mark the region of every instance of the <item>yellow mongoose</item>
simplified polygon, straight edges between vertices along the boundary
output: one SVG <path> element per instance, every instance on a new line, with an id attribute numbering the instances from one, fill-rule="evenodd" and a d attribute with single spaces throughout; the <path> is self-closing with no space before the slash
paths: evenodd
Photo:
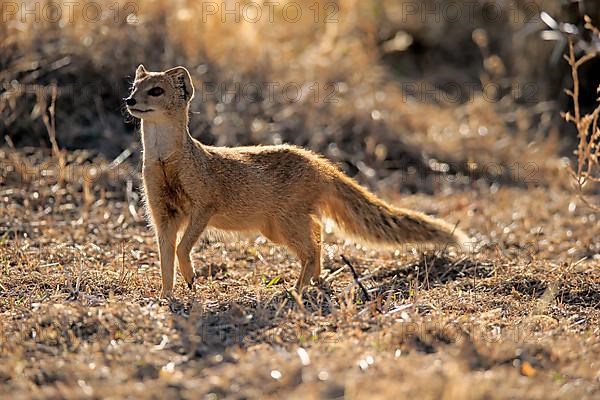
<path id="1" fill-rule="evenodd" d="M 193 288 L 194 272 L 190 257 L 191 250 L 206 227 L 238 231 L 257 231 L 275 243 L 285 245 L 297 255 L 302 265 L 295 289 L 300 289 L 319 277 L 321 268 L 322 217 L 329 217 L 347 234 L 371 243 L 392 245 L 421 242 L 463 245 L 468 238 L 451 224 L 414 211 L 392 207 L 346 176 L 325 158 L 307 150 L 287 145 L 227 148 L 206 146 L 192 138 L 188 130 L 189 104 L 195 93 L 191 78 L 185 67 L 176 67 L 163 72 L 148 72 L 141 64 L 137 69 L 131 95 L 126 100 L 127 109 L 133 116 L 141 119 L 143 150 L 143 183 L 149 214 L 157 235 L 162 278 L 162 297 L 170 296 L 173 290 L 175 255 L 182 274 L 189 287 Z M 176 243 L 179 233 L 182 238 Z"/>

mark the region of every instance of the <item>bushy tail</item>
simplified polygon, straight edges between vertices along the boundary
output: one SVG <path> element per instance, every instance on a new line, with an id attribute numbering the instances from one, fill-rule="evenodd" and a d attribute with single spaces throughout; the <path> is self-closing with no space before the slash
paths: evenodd
<path id="1" fill-rule="evenodd" d="M 406 243 L 418 243 L 447 244 L 456 246 L 464 250 L 469 240 L 465 234 L 454 226 L 442 220 L 428 216 L 422 213 L 406 209 L 392 207 L 337 170 L 328 183 L 322 198 L 323 202 L 322 210 L 325 215 L 333 220 L 344 233 L 370 243 L 382 245 L 396 245 Z"/>

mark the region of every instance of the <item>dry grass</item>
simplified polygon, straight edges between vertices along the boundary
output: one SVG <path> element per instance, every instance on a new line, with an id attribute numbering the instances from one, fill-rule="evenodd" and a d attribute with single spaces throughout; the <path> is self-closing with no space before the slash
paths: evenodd
<path id="1" fill-rule="evenodd" d="M 402 197 L 402 203 L 461 223 L 483 246 L 476 254 L 458 254 L 371 251 L 328 237 L 325 255 L 325 284 L 296 299 L 286 292 L 298 273 L 297 262 L 284 251 L 258 238 L 203 242 L 194 257 L 199 279 L 195 294 L 178 284 L 176 290 L 177 302 L 157 302 L 160 280 L 156 250 L 150 230 L 139 219 L 138 201 L 127 188 L 137 185 L 136 171 L 127 161 L 111 169 L 107 162 L 83 152 L 66 153 L 66 171 L 58 172 L 58 161 L 39 152 L 6 150 L 0 152 L 1 189 L 0 300 L 1 323 L 0 395 L 16 398 L 91 398 L 133 396 L 140 398 L 250 398 L 254 397 L 317 398 L 412 398 L 597 398 L 600 393 L 600 262 L 596 215 L 570 201 L 570 193 L 557 189 L 481 185 L 464 193 L 451 181 L 444 183 L 444 194 Z M 340 257 L 342 253 L 351 260 L 373 301 L 367 303 Z M 107 172 L 90 181 L 93 168 Z"/>
<path id="2" fill-rule="evenodd" d="M 579 75 L 581 67 L 599 55 L 595 48 L 580 57 L 576 56 L 572 40 L 569 40 L 569 54 L 564 56 L 572 70 L 573 89 L 566 92 L 572 100 L 574 105 L 573 113 L 567 113 L 563 115 L 565 120 L 575 125 L 578 135 L 579 143 L 576 150 L 577 160 L 577 167 L 570 170 L 576 182 L 576 186 L 581 199 L 589 206 L 598 211 L 600 207 L 587 200 L 585 193 L 592 186 L 600 183 L 600 129 L 598 122 L 600 115 L 600 104 L 594 110 L 586 114 L 581 112 L 580 103 L 580 80 Z M 585 21 L 585 27 L 590 31 L 592 35 L 600 39 L 600 31 L 591 23 L 591 19 L 586 16 Z M 599 85 L 596 93 L 600 93 Z"/>
<path id="3" fill-rule="evenodd" d="M 93 1 L 78 2 L 72 15 L 53 22 L 4 14 L 0 26 L 0 132 L 7 144 L 0 148 L 0 398 L 417 398 L 422 399 L 599 398 L 600 392 L 600 242 L 597 213 L 574 199 L 560 150 L 556 87 L 561 87 L 561 70 L 546 69 L 553 45 L 521 33 L 529 26 L 525 19 L 480 19 L 487 1 L 477 2 L 474 19 L 431 24 L 418 14 L 407 18 L 406 1 L 339 0 L 336 25 L 312 20 L 312 14 L 293 24 L 265 19 L 260 23 L 223 23 L 217 15 L 197 24 L 205 1 L 114 2 L 100 21 L 85 20 L 81 10 Z M 294 257 L 260 237 L 202 240 L 194 256 L 199 283 L 193 294 L 178 282 L 173 302 L 158 301 L 160 278 L 155 241 L 140 212 L 137 141 L 133 120 L 124 125 L 120 107 L 134 69 L 141 62 L 154 71 L 182 63 L 192 71 L 197 88 L 217 84 L 222 90 L 197 92 L 191 122 L 192 133 L 206 143 L 228 145 L 289 142 L 319 150 L 353 176 L 394 203 L 458 222 L 480 245 L 471 255 L 406 248 L 393 252 L 364 249 L 328 234 L 324 254 L 324 284 L 298 297 L 287 292 L 300 270 Z M 321 95 L 292 101 L 282 96 L 266 97 L 259 91 L 233 99 L 226 92 L 236 85 L 317 85 Z M 447 100 L 448 86 L 477 83 L 471 97 L 454 101 L 423 99 L 424 91 Z M 514 89 L 531 82 L 539 90 L 530 104 Z M 500 91 L 492 102 L 479 89 L 494 84 Z M 557 1 L 539 1 L 553 15 L 560 8 Z M 340 256 L 344 255 L 354 267 L 360 286 Z M 587 202 L 598 203 L 598 194 L 590 190 Z M 522 11 L 528 4 L 501 2 Z M 335 102 L 325 101 L 330 83 Z M 66 2 L 40 1 L 41 8 Z M 441 2 L 424 0 L 425 9 Z M 407 37 L 416 45 L 402 49 Z M 301 0 L 306 11 L 314 2 Z"/>
<path id="4" fill-rule="evenodd" d="M 257 23 L 205 12 L 210 1 L 161 1 L 103 3 L 88 0 L 76 3 L 37 1 L 40 10 L 50 10 L 53 3 L 64 11 L 60 19 L 25 17 L 18 3 L 16 13 L 6 12 L 0 26 L 2 34 L 0 68 L 0 140 L 7 134 L 17 146 L 49 144 L 44 115 L 56 87 L 56 141 L 67 149 L 91 148 L 113 157 L 136 141 L 134 121 L 124 124 L 120 108 L 136 66 L 141 62 L 154 71 L 183 63 L 190 71 L 199 90 L 192 108 L 191 132 L 204 142 L 225 145 L 286 142 L 307 146 L 343 163 L 344 171 L 361 176 L 374 186 L 381 177 L 412 190 L 435 190 L 427 183 L 410 182 L 404 171 L 413 168 L 423 179 L 438 171 L 516 180 L 509 170 L 516 164 L 534 163 L 540 174 L 553 176 L 558 169 L 558 131 L 552 126 L 559 104 L 548 100 L 546 85 L 555 85 L 560 79 L 537 82 L 540 66 L 545 67 L 553 44 L 540 43 L 536 35 L 518 35 L 536 15 L 526 4 L 500 4 L 498 19 L 483 18 L 490 11 L 488 2 L 457 1 L 463 16 L 459 22 L 448 21 L 439 1 L 427 0 L 414 15 L 406 10 L 415 5 L 413 1 L 318 1 L 321 14 L 315 19 L 313 0 L 296 1 L 304 11 L 300 20 L 292 23 L 281 20 L 285 1 L 273 10 L 274 20 L 264 17 Z M 418 50 L 400 48 L 394 38 L 408 37 Z M 102 19 L 85 18 L 85 12 L 99 8 L 106 12 Z M 282 90 L 288 84 L 304 88 L 302 97 Z M 334 5 L 336 23 L 328 23 L 328 6 Z M 482 95 L 481 87 L 494 88 L 493 94 Z M 432 30 L 431 17 L 443 20 Z M 424 10 L 439 10 L 424 20 Z"/>

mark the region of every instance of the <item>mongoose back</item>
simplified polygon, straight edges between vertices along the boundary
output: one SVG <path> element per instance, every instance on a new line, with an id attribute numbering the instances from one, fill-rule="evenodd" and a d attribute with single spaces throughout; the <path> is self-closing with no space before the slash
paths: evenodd
<path id="1" fill-rule="evenodd" d="M 193 288 L 194 271 L 189 253 L 207 226 L 223 230 L 259 232 L 274 243 L 284 245 L 300 259 L 301 269 L 295 288 L 300 290 L 321 274 L 322 219 L 327 217 L 333 220 L 343 233 L 372 244 L 392 246 L 407 243 L 430 243 L 462 246 L 468 238 L 453 225 L 418 212 L 391 206 L 362 187 L 323 157 L 305 149 L 287 145 L 238 147 L 232 148 L 206 146 L 192 138 L 188 130 L 189 104 L 195 93 L 190 75 L 184 67 L 176 67 L 163 72 L 149 72 L 141 65 L 137 68 L 132 91 L 126 102 L 128 110 L 133 116 L 141 119 L 143 150 L 143 186 L 149 216 L 157 236 L 161 269 L 163 298 L 170 296 L 173 290 L 175 259 L 187 284 Z"/>

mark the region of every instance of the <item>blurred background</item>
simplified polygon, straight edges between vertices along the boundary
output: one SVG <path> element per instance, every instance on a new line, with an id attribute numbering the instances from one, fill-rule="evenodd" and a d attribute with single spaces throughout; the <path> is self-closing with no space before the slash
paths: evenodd
<path id="1" fill-rule="evenodd" d="M 162 70 L 182 64 L 192 72 L 197 92 L 191 108 L 191 133 L 206 144 L 231 145 L 293 143 L 319 151 L 339 163 L 348 174 L 377 189 L 383 184 L 392 190 L 433 192 L 439 189 L 433 175 L 453 174 L 456 184 L 470 184 L 472 177 L 535 185 L 556 174 L 563 157 L 571 157 L 577 139 L 575 129 L 564 122 L 559 113 L 573 108 L 562 89 L 572 86 L 571 72 L 562 55 L 568 50 L 567 36 L 572 36 L 578 56 L 592 51 L 598 44 L 583 27 L 584 14 L 600 22 L 600 5 L 596 0 L 496 1 L 377 0 L 209 1 L 1 1 L 0 49 L 0 143 L 17 147 L 50 147 L 53 134 L 60 149 L 89 149 L 90 158 L 99 154 L 110 160 L 128 149 L 135 160 L 139 139 L 136 122 L 122 108 L 138 64 L 143 63 L 149 70 Z M 580 68 L 582 111 L 595 108 L 600 66 L 595 59 Z"/>

